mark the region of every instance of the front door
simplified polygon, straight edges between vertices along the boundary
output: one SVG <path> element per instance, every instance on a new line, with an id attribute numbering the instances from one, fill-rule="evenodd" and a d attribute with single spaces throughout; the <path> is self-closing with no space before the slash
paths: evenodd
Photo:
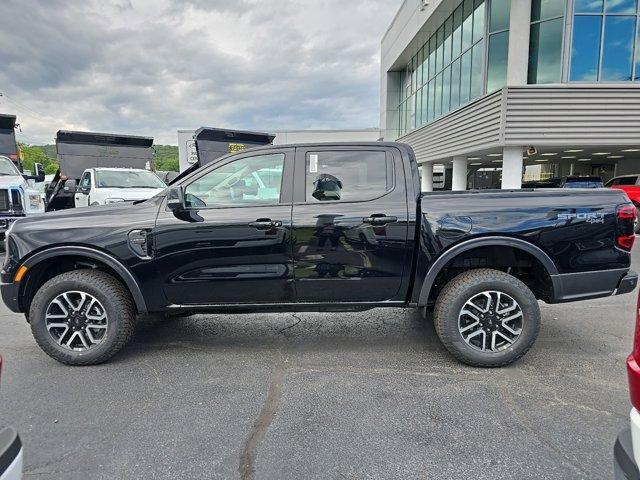
<path id="1" fill-rule="evenodd" d="M 248 304 L 294 301 L 292 258 L 291 253 L 291 204 L 293 149 L 283 149 L 237 155 L 207 168 L 198 176 L 183 183 L 187 210 L 175 213 L 165 208 L 161 208 L 154 235 L 156 260 L 166 296 L 170 303 L 175 305 Z"/>
<path id="2" fill-rule="evenodd" d="M 400 153 L 397 149 L 389 147 L 344 147 L 297 148 L 293 216 L 294 241 L 293 250 L 298 302 L 377 302 L 389 300 L 401 300 L 401 283 L 412 257 L 408 251 L 408 215 L 405 180 Z"/>
<path id="3" fill-rule="evenodd" d="M 89 205 L 90 199 L 90 195 L 92 184 L 90 171 L 86 171 L 82 176 L 79 184 L 76 191 L 75 196 L 75 207 L 85 207 Z"/>

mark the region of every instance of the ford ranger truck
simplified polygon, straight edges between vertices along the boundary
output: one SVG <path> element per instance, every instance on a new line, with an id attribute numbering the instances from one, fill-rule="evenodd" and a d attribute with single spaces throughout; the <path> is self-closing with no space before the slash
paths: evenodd
<path id="1" fill-rule="evenodd" d="M 421 194 L 418 167 L 412 148 L 400 143 L 373 143 L 309 144 L 261 147 L 228 155 L 198 169 L 147 201 L 55 212 L 14 222 L 6 238 L 7 252 L 1 274 L 1 298 L 12 311 L 24 313 L 38 345 L 55 360 L 75 366 L 105 362 L 129 342 L 139 313 L 185 314 L 191 312 L 356 311 L 382 307 L 431 309 L 436 331 L 446 349 L 463 363 L 481 367 L 500 367 L 518 360 L 533 346 L 540 328 L 539 300 L 556 304 L 631 292 L 639 279 L 629 268 L 636 211 L 624 193 L 613 189 L 576 189 L 472 191 Z"/>

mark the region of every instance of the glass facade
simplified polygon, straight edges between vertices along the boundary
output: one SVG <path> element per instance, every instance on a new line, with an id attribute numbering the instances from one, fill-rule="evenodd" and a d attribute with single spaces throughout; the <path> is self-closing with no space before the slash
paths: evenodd
<path id="1" fill-rule="evenodd" d="M 638 48 L 640 7 L 638 0 L 575 0 L 573 32 L 569 80 L 573 82 L 624 82 L 640 80 L 640 48 Z"/>
<path id="2" fill-rule="evenodd" d="M 562 52 L 564 33 L 565 2 L 560 0 L 532 0 L 529 60 L 528 77 L 528 84 L 539 84 L 560 83 L 562 79 Z"/>
<path id="3" fill-rule="evenodd" d="M 502 88 L 505 84 L 508 46 L 509 10 L 510 0 L 463 0 L 425 43 L 400 75 L 399 133 L 402 135 L 431 121 L 489 92 Z"/>
<path id="4" fill-rule="evenodd" d="M 498 90 L 506 84 L 511 0 L 461 0 L 453 12 L 434 32 L 400 74 L 401 90 L 399 106 L 399 136 L 422 126 L 486 94 Z M 532 0 L 528 70 L 528 84 L 553 84 L 565 82 L 619 82 L 640 81 L 640 0 Z M 565 29 L 565 25 L 573 25 L 571 30 Z"/>

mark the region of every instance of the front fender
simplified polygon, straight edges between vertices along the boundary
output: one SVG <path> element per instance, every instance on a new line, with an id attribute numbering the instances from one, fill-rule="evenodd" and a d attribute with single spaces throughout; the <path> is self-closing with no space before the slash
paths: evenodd
<path id="1" fill-rule="evenodd" d="M 97 260 L 105 264 L 115 271 L 128 288 L 135 302 L 136 308 L 139 313 L 145 313 L 148 311 L 144 297 L 136 279 L 130 271 L 116 258 L 100 250 L 84 246 L 57 246 L 40 251 L 29 257 L 21 264 L 29 269 L 32 268 L 42 261 L 52 258 L 67 255 L 79 256 Z"/>

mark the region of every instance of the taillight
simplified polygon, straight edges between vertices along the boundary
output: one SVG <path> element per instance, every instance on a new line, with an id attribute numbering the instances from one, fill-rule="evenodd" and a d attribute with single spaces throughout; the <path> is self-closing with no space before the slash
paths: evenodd
<path id="1" fill-rule="evenodd" d="M 635 224 L 637 216 L 636 207 L 632 204 L 626 204 L 620 205 L 616 208 L 616 245 L 620 248 L 626 251 L 631 251 L 635 240 Z"/>

